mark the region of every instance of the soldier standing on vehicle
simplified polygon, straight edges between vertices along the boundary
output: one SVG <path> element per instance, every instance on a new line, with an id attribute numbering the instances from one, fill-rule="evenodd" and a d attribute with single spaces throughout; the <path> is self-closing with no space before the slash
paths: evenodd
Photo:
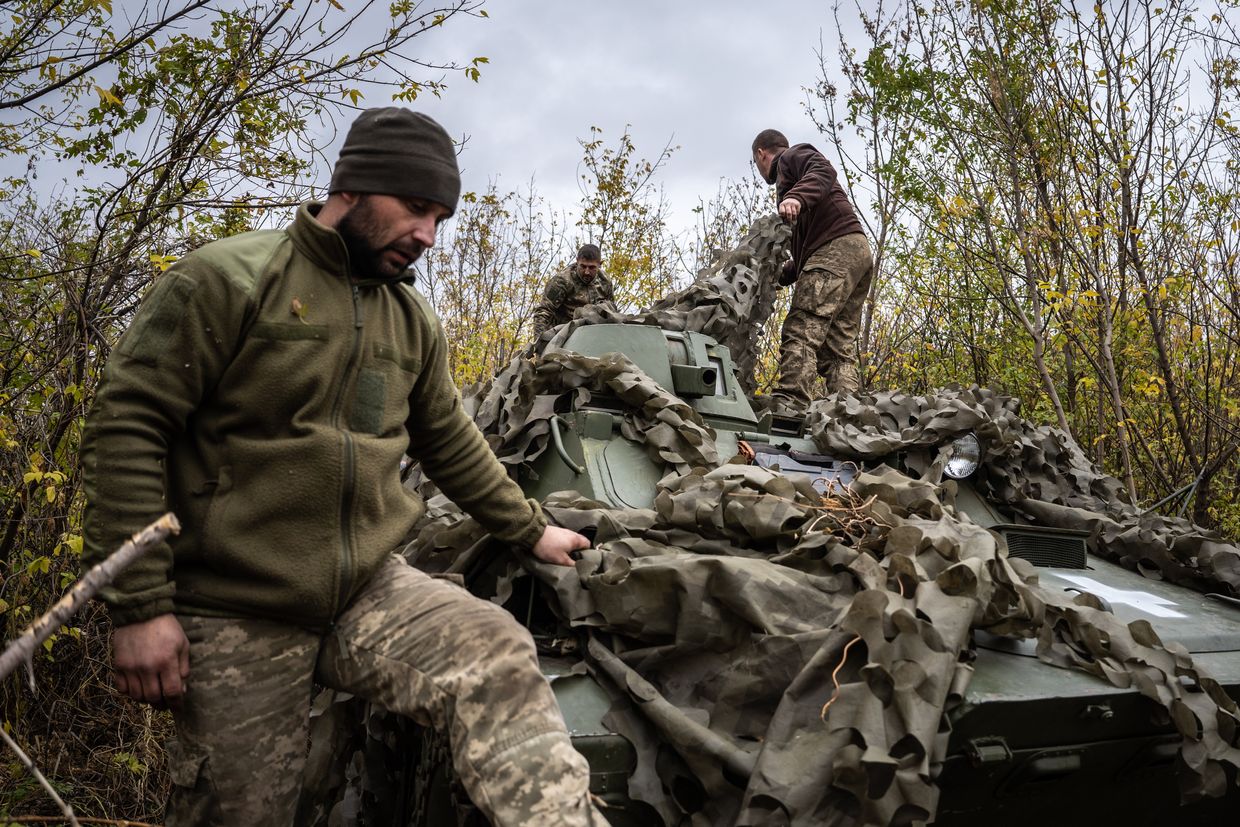
<path id="1" fill-rule="evenodd" d="M 305 759 L 310 695 L 315 682 L 358 695 L 448 733 L 457 772 L 477 807 L 496 825 L 604 824 L 588 797 L 588 764 L 573 748 L 528 633 L 507 613 L 446 580 L 431 578 L 393 555 L 425 508 L 400 485 L 398 467 L 407 451 L 443 491 L 499 538 L 541 561 L 571 566 L 569 551 L 589 545 L 585 537 L 551 525 L 506 474 L 464 411 L 449 372 L 444 331 L 406 269 L 435 241 L 436 227 L 454 211 L 461 186 L 453 145 L 445 130 L 425 115 L 394 107 L 362 112 L 347 135 L 324 203 L 304 203 L 287 229 L 246 233 L 200 247 L 159 277 L 107 364 L 81 449 L 87 493 L 85 567 L 167 509 L 175 510 L 185 531 L 132 565 L 104 593 L 114 623 L 113 666 L 117 689 L 135 699 L 173 709 L 178 739 L 168 746 L 172 784 L 169 825 L 289 825 L 293 821 Z"/>
<path id="2" fill-rule="evenodd" d="M 800 412 L 809 404 L 815 374 L 825 378 L 827 392 L 855 392 L 860 389 L 855 352 L 862 309 L 869 292 L 872 276 L 873 256 L 859 220 L 830 162 L 808 142 L 789 147 L 786 136 L 769 128 L 757 134 L 751 146 L 752 160 L 766 181 L 776 186 L 779 215 L 793 226 L 791 241 L 792 260 L 786 263 L 780 285 L 795 284 L 791 305 L 782 329 L 779 378 L 774 395 L 778 407 Z"/>
<path id="3" fill-rule="evenodd" d="M 534 336 L 536 340 L 545 330 L 571 320 L 577 311 L 586 305 L 606 303 L 614 310 L 613 284 L 601 270 L 601 252 L 598 246 L 586 243 L 579 249 L 575 263 L 561 270 L 548 282 L 542 299 L 534 314 Z"/>

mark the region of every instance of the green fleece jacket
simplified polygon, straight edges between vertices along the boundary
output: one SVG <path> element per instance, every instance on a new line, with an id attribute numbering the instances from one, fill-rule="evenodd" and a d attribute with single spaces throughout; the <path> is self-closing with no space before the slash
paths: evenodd
<path id="1" fill-rule="evenodd" d="M 210 243 L 183 258 L 158 278 L 109 360 L 86 427 L 82 451 L 86 500 L 83 564 L 93 565 L 166 509 L 177 513 L 183 532 L 130 566 L 103 595 L 118 626 L 169 612 L 266 618 L 325 629 L 405 537 L 425 507 L 398 479 L 402 454 L 412 455 L 441 490 L 494 534 L 520 548 L 534 545 L 547 522 L 535 503 L 523 498 L 463 409 L 448 368 L 446 338 L 425 299 L 406 283 L 352 282 L 345 244 L 337 233 L 314 220 L 317 205 L 303 205 L 289 229 L 257 231 Z"/>

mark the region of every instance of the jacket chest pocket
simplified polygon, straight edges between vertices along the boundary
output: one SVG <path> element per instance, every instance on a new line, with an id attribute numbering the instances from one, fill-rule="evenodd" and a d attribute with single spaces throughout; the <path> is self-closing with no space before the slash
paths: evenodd
<path id="1" fill-rule="evenodd" d="M 359 371 L 350 422 L 350 430 L 381 436 L 389 430 L 403 427 L 408 415 L 408 398 L 420 372 L 421 362 L 418 357 L 402 354 L 390 345 L 375 343 L 371 349 L 371 357 Z"/>
<path id="2" fill-rule="evenodd" d="M 260 401 L 266 426 L 281 432 L 288 422 L 321 420 L 330 408 L 332 393 L 331 381 L 338 380 L 339 342 L 334 340 L 327 325 L 260 321 L 253 325 L 241 352 L 230 369 L 232 375 L 225 385 L 231 404 L 249 405 Z"/>

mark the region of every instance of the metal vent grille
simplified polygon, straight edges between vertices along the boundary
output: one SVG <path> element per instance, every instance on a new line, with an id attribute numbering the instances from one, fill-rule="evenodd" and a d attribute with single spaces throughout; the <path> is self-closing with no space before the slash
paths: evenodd
<path id="1" fill-rule="evenodd" d="M 1053 567 L 1083 569 L 1087 567 L 1087 554 L 1085 538 L 1078 536 L 1049 533 L 1033 530 L 1009 529 L 1001 530 L 1007 543 L 1010 556 L 1022 558 L 1039 567 Z"/>

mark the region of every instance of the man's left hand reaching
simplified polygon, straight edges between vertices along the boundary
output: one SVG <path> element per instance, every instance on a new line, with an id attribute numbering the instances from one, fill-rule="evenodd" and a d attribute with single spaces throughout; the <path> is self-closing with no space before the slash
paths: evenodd
<path id="1" fill-rule="evenodd" d="M 590 541 L 584 536 L 572 530 L 552 525 L 548 525 L 545 529 L 542 536 L 531 550 L 534 557 L 542 562 L 565 566 L 573 566 L 574 562 L 569 553 L 573 551 L 590 547 Z"/>

